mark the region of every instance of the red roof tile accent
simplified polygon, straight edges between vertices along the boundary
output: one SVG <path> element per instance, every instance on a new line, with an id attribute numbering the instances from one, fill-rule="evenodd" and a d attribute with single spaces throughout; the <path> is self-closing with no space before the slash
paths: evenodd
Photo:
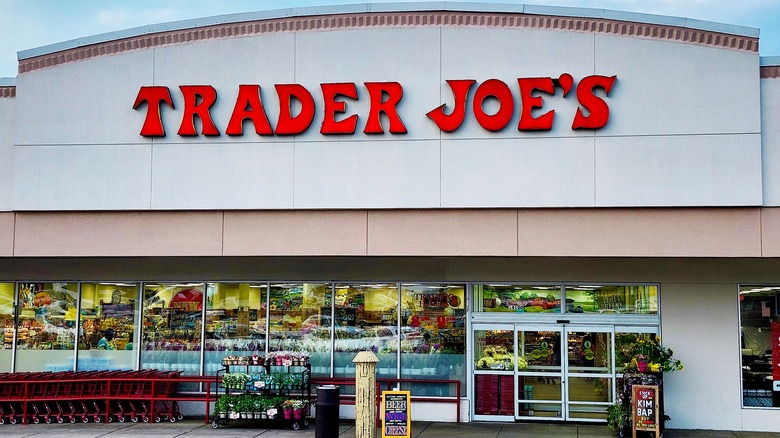
<path id="1" fill-rule="evenodd" d="M 661 25 L 618 21 L 604 19 L 517 14 L 432 11 L 350 14 L 278 18 L 251 22 L 230 23 L 151 34 L 146 34 L 120 40 L 115 40 L 20 60 L 18 71 L 23 73 L 60 64 L 128 51 L 212 39 L 227 38 L 281 32 L 296 32 L 373 27 L 409 27 L 432 26 L 455 27 L 492 27 L 545 29 L 626 36 L 648 39 L 671 41 L 750 52 L 758 52 L 758 38 Z"/>
<path id="2" fill-rule="evenodd" d="M 761 66 L 760 69 L 760 78 L 780 78 L 780 66 Z"/>
<path id="3" fill-rule="evenodd" d="M 0 98 L 14 98 L 16 95 L 16 87 L 14 86 L 0 86 Z"/>

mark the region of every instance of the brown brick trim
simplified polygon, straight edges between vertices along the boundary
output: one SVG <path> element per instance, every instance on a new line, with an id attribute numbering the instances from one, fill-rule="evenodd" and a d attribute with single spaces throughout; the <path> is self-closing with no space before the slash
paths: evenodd
<path id="1" fill-rule="evenodd" d="M 761 66 L 760 69 L 760 78 L 776 78 L 780 77 L 780 66 Z"/>
<path id="2" fill-rule="evenodd" d="M 14 98 L 16 95 L 16 87 L 14 86 L 0 86 L 0 98 Z"/>
<path id="3" fill-rule="evenodd" d="M 679 27 L 602 19 L 521 14 L 431 11 L 418 12 L 368 13 L 279 18 L 249 22 L 230 23 L 144 35 L 85 46 L 22 60 L 19 64 L 19 74 L 64 63 L 128 51 L 204 40 L 282 32 L 314 31 L 352 28 L 440 26 L 445 27 L 490 27 L 547 29 L 626 36 L 648 39 L 672 41 L 750 52 L 758 52 L 758 39 L 754 38 Z"/>

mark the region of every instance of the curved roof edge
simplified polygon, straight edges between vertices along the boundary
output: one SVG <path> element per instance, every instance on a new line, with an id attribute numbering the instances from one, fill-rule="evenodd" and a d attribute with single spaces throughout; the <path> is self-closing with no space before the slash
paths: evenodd
<path id="1" fill-rule="evenodd" d="M 776 66 L 780 66 L 780 56 L 767 56 L 765 57 L 760 57 L 760 65 L 761 67 Z"/>
<path id="2" fill-rule="evenodd" d="M 354 14 L 376 12 L 399 12 L 422 11 L 517 13 L 536 15 L 548 15 L 566 17 L 591 18 L 640 23 L 694 29 L 752 38 L 759 38 L 759 29 L 686 18 L 600 9 L 527 5 L 519 4 L 454 2 L 445 1 L 441 2 L 422 2 L 339 5 L 320 7 L 289 8 L 255 12 L 230 14 L 149 25 L 75 39 L 17 52 L 18 61 L 85 46 L 151 34 L 224 24 L 283 18 L 343 14 Z"/>
<path id="3" fill-rule="evenodd" d="M 780 56 L 773 56 L 769 57 L 760 57 L 760 77 L 763 79 L 776 78 L 780 78 Z"/>

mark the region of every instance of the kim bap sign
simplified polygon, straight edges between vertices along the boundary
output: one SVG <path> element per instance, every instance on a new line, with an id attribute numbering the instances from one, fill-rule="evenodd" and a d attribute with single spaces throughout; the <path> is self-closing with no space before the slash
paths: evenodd
<path id="1" fill-rule="evenodd" d="M 227 125 L 217 126 L 210 112 L 218 97 L 218 91 L 211 85 L 181 85 L 173 92 L 168 86 L 142 86 L 132 107 L 138 111 L 145 106 L 146 114 L 140 133 L 143 137 L 164 137 L 167 133 L 162 116 L 163 112 L 174 111 L 182 115 L 177 134 L 181 136 L 218 136 L 224 133 L 230 136 L 244 136 L 244 122 L 249 121 L 255 134 L 261 136 L 280 136 L 301 134 L 309 130 L 318 111 L 324 115 L 319 131 L 323 135 L 356 135 L 357 120 L 361 117 L 367 119 L 362 134 L 406 134 L 407 130 L 403 120 L 407 117 L 426 117 L 443 132 L 455 132 L 467 118 L 472 118 L 487 131 L 500 131 L 506 129 L 514 115 L 520 113 L 517 131 L 550 131 L 557 112 L 545 104 L 544 97 L 560 94 L 566 99 L 576 99 L 577 111 L 570 123 L 572 130 L 588 129 L 595 130 L 605 127 L 609 118 L 609 107 L 606 100 L 616 80 L 616 76 L 590 75 L 576 81 L 568 72 L 555 77 L 518 78 L 513 85 L 494 78 L 479 83 L 472 79 L 446 80 L 454 101 L 454 107 L 448 110 L 443 104 L 419 114 L 401 114 L 398 106 L 404 95 L 404 88 L 399 82 L 323 83 L 315 90 L 296 84 L 275 84 L 270 91 L 257 84 L 238 85 L 236 92 L 227 97 L 234 105 Z M 280 106 L 277 120 L 269 120 L 263 101 L 263 94 L 274 93 Z M 350 104 L 362 99 L 368 100 L 369 108 L 366 114 L 357 114 L 350 110 Z M 498 101 L 498 110 L 493 113 L 484 111 L 483 103 L 489 99 Z M 181 109 L 174 106 L 174 95 L 183 103 Z M 323 101 L 323 108 L 317 108 L 315 96 Z M 200 132 L 195 122 L 198 118 L 201 123 Z M 382 114 L 387 121 L 386 125 L 382 123 Z"/>
<path id="2" fill-rule="evenodd" d="M 653 431 L 657 434 L 659 430 L 659 398 L 660 396 L 659 387 L 654 385 L 632 385 L 632 401 L 634 436 L 636 436 L 636 431 Z"/>

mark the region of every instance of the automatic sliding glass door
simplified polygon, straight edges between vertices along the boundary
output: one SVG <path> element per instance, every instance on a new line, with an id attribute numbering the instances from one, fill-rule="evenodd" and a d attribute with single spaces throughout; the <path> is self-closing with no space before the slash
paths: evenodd
<path id="1" fill-rule="evenodd" d="M 515 348 L 518 366 L 515 371 L 517 394 L 516 419 L 603 421 L 606 417 L 607 406 L 614 402 L 614 329 L 610 326 L 582 326 L 562 324 L 551 324 L 537 325 L 517 324 L 515 330 L 517 343 Z"/>
<path id="2" fill-rule="evenodd" d="M 566 420 L 595 421 L 605 421 L 607 407 L 614 402 L 615 379 L 614 346 L 614 328 L 610 326 L 586 326 L 566 325 L 564 329 L 566 342 L 565 375 L 564 391 L 566 395 Z"/>

